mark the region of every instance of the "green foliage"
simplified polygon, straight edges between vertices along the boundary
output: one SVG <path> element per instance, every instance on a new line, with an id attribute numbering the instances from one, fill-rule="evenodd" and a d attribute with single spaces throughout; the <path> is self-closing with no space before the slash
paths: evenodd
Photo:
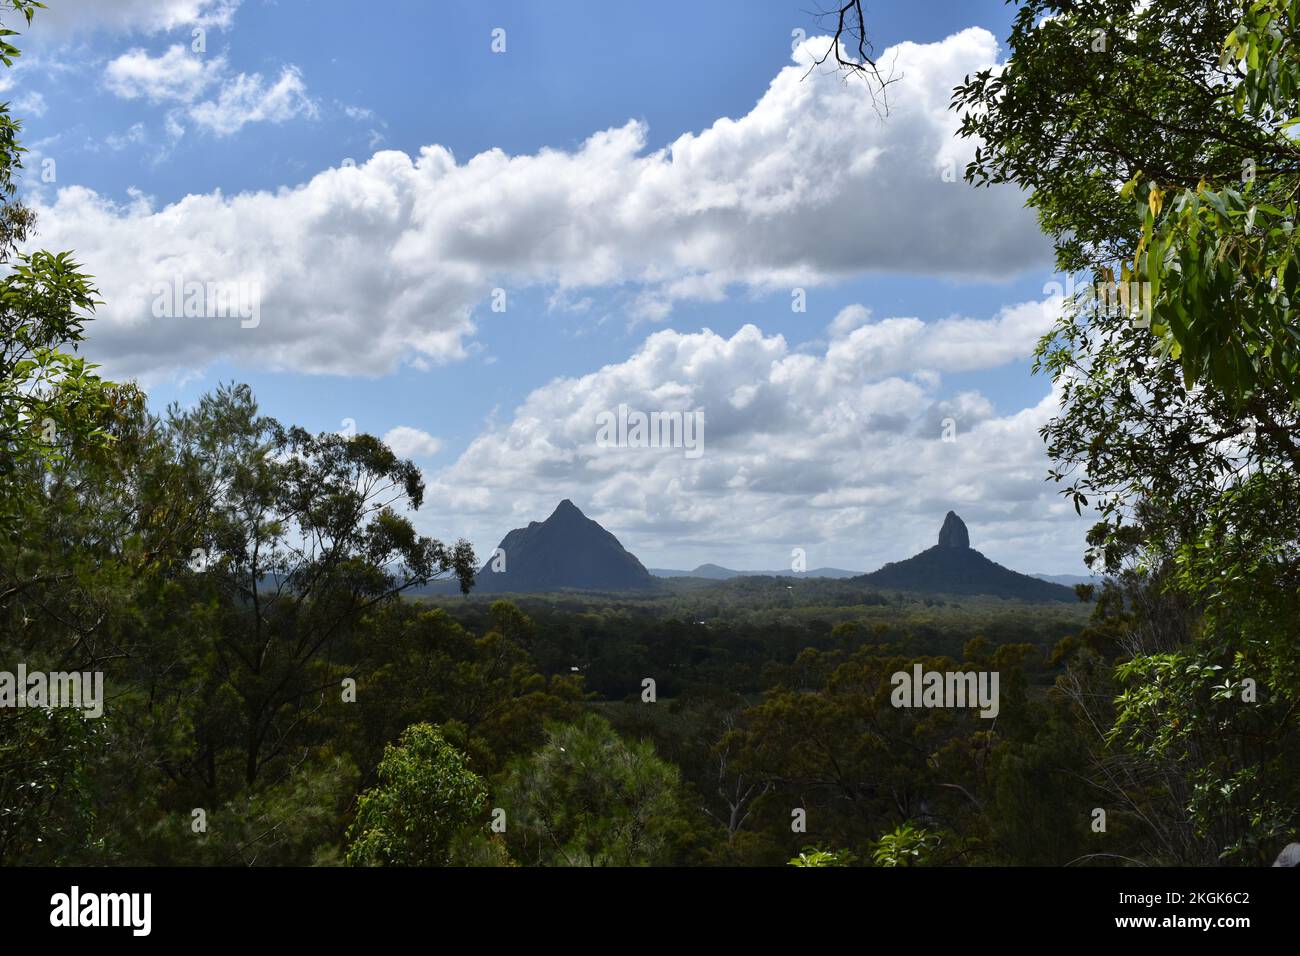
<path id="1" fill-rule="evenodd" d="M 926 828 L 914 826 L 910 823 L 904 823 L 875 841 L 872 848 L 872 859 L 875 865 L 883 867 L 921 866 L 931 862 L 942 841 L 942 836 Z"/>
<path id="2" fill-rule="evenodd" d="M 854 855 L 848 851 L 826 850 L 810 846 L 801 851 L 799 855 L 789 860 L 789 866 L 810 868 L 819 867 L 845 867 L 853 865 L 855 861 Z"/>
<path id="3" fill-rule="evenodd" d="M 26 149 L 20 144 L 21 121 L 11 116 L 7 103 L 0 103 L 0 263 L 7 262 L 17 247 L 25 240 L 35 221 L 34 213 L 22 203 L 13 199 L 15 191 L 14 175 L 23 168 L 22 154 Z M 9 38 L 17 36 L 17 32 L 3 25 L 12 21 L 9 12 L 17 13 L 25 24 L 30 25 L 35 10 L 45 5 L 35 0 L 3 0 L 0 4 L 0 63 L 10 68 L 22 52 Z"/>
<path id="4" fill-rule="evenodd" d="M 1034 664 L 1030 648 L 1003 647 L 985 659 L 959 663 L 947 658 L 912 658 L 898 655 L 896 648 L 868 645 L 848 654 L 805 651 L 789 674 L 794 680 L 769 690 L 761 703 L 747 710 L 743 730 L 732 733 L 733 769 L 771 784 L 753 812 L 754 823 L 779 833 L 783 826 L 787 846 L 800 835 L 789 833 L 789 807 L 805 807 L 811 833 L 838 846 L 868 846 L 878 832 L 890 832 L 923 815 L 946 828 L 976 836 L 988 832 L 982 797 L 990 785 L 986 768 L 988 751 L 999 743 L 993 727 L 1011 729 L 1027 719 L 1022 713 L 1029 706 L 1018 673 Z M 896 708 L 891 701 L 894 673 L 910 670 L 914 662 L 937 672 L 992 670 L 1000 672 L 1001 710 L 996 725 L 968 708 Z M 975 846 L 953 839 L 944 848 L 944 862 L 955 862 Z M 971 652 L 980 653 L 980 644 L 972 641 Z"/>
<path id="5" fill-rule="evenodd" d="M 571 674 L 539 675 L 530 654 L 532 622 L 507 602 L 496 602 L 484 623 L 484 634 L 463 627 L 442 610 L 431 611 L 418 604 L 390 603 L 369 617 L 357 642 L 355 663 L 348 668 L 358 674 L 357 696 L 365 706 L 346 710 L 356 718 L 344 726 L 362 765 L 373 764 L 381 747 L 408 726 L 421 721 L 439 723 L 445 736 L 467 755 L 474 770 L 487 777 L 500 771 L 509 757 L 534 751 L 543 741 L 546 720 L 570 720 L 578 714 L 578 702 L 584 698 L 581 678 Z"/>
<path id="6" fill-rule="evenodd" d="M 0 721 L 0 749 L 64 783 L 52 800 L 49 789 L 23 783 L 5 805 L 14 834 L 0 849 L 33 860 L 32 846 L 62 859 L 168 862 L 311 861 L 328 858 L 342 836 L 340 794 L 350 798 L 357 787 L 335 760 L 372 772 L 381 746 L 415 718 L 380 728 L 374 746 L 354 731 L 384 705 L 374 696 L 370 712 L 342 703 L 341 681 L 357 671 L 373 621 L 403 590 L 438 574 L 472 572 L 474 561 L 467 544 L 450 548 L 418 535 L 394 509 L 422 493 L 417 473 L 374 438 L 313 437 L 260 416 L 248 388 L 233 386 L 206 397 L 189 411 L 150 416 L 137 392 L 116 392 L 109 441 L 91 452 L 14 464 L 24 494 L 9 498 L 18 532 L 0 539 L 0 651 L 32 668 L 105 670 L 112 704 L 99 727 L 98 746 L 28 737 L 19 719 Z M 492 693 L 526 696 L 539 712 L 559 714 L 544 686 L 534 689 L 515 649 L 516 665 Z M 491 721 L 476 729 L 483 750 L 523 748 L 538 738 L 515 744 Z M 205 807 L 215 825 L 203 839 L 188 830 L 188 813 Z M 495 718 L 516 728 L 528 718 L 511 709 Z M 73 832 L 68 820 L 91 821 L 94 835 Z M 297 801 L 302 809 L 292 820 L 280 811 Z"/>
<path id="7" fill-rule="evenodd" d="M 1113 819 L 1107 835 L 1089 831 L 1090 810 L 1108 800 L 1086 778 L 1093 759 L 1087 747 L 1090 726 L 1073 716 L 1059 694 L 1052 694 L 1033 708 L 1033 730 L 1019 738 L 1000 741 L 990 754 L 987 805 L 987 831 L 979 835 L 990 857 L 997 862 L 1025 866 L 1060 866 L 1118 844 L 1120 821 Z"/>
<path id="8" fill-rule="evenodd" d="M 1177 181 L 1161 184 L 1157 170 L 1139 171 L 1125 189 L 1141 203 L 1142 233 L 1134 254 L 1134 275 L 1151 283 L 1156 333 L 1182 365 L 1186 382 L 1206 381 L 1241 406 L 1269 387 L 1285 389 L 1293 400 L 1300 399 L 1300 340 L 1293 303 L 1300 280 L 1300 258 L 1295 231 L 1300 152 L 1295 133 L 1300 82 L 1300 60 L 1295 37 L 1300 25 L 1300 5 L 1291 0 L 1255 0 L 1224 38 L 1217 68 L 1224 81 L 1217 87 L 1212 107 L 1224 136 L 1194 187 Z M 1141 190 L 1133 188 L 1150 176 Z"/>
<path id="9" fill-rule="evenodd" d="M 684 593 L 673 591 L 656 596 L 575 594 L 513 598 L 535 626 L 527 646 L 539 671 L 562 675 L 577 666 L 587 688 L 605 699 L 639 698 L 641 677 L 655 675 L 660 699 L 723 691 L 757 695 L 779 678 L 772 670 L 787 667 L 803 649 L 850 650 L 864 644 L 891 643 L 916 656 L 940 656 L 984 634 L 1006 643 L 1029 643 L 1046 650 L 1087 623 L 1090 609 L 1084 604 L 1034 604 L 990 598 L 936 598 L 899 594 L 879 602 L 847 582 L 802 580 L 791 593 L 782 582 L 783 605 L 768 605 L 775 579 L 766 589 L 738 593 L 729 580 L 718 587 Z M 472 631 L 490 630 L 492 601 L 472 594 L 467 600 L 442 598 L 430 601 Z"/>
<path id="10" fill-rule="evenodd" d="M 452 572 L 467 584 L 474 564 L 472 549 L 463 541 L 452 547 L 418 535 L 397 507 L 418 507 L 424 489 L 417 470 L 371 436 L 311 435 L 259 415 L 250 390 L 242 386 L 221 389 L 187 412 L 173 410 L 163 427 L 175 461 L 198 478 L 203 510 L 189 541 L 175 541 L 187 561 L 185 583 L 194 616 L 211 635 L 213 650 L 193 675 L 215 699 L 196 727 L 201 749 L 210 753 L 209 785 L 217 785 L 226 757 L 238 755 L 245 784 L 288 756 L 288 728 L 312 729 L 310 714 L 346 675 L 333 657 L 344 644 L 358 641 L 366 614 L 395 599 L 403 590 Z"/>
<path id="11" fill-rule="evenodd" d="M 44 9 L 46 5 L 38 0 L 4 0 L 0 5 L 0 23 L 8 19 L 8 11 L 16 12 L 24 19 L 26 24 L 30 26 L 36 9 Z M 4 39 L 0 39 L 0 60 L 6 67 L 11 67 L 15 59 L 20 56 L 20 51 L 16 46 Z M 5 28 L 0 28 L 0 38 L 8 37 L 17 35 L 17 31 Z"/>
<path id="12" fill-rule="evenodd" d="M 1173 558 L 1173 585 L 1196 602 L 1202 612 L 1196 641 L 1176 649 L 1138 654 L 1117 669 L 1123 687 L 1111 739 L 1155 764 L 1172 764 L 1189 783 L 1182 806 L 1198 838 L 1211 840 L 1224 858 L 1251 864 L 1267 862 L 1300 825 L 1295 795 L 1300 775 L 1300 730 L 1294 718 L 1300 685 L 1300 650 L 1289 636 L 1300 607 L 1300 576 L 1295 563 L 1295 528 L 1290 518 L 1276 507 L 1274 495 L 1295 481 L 1284 473 L 1254 476 L 1224 495 L 1218 509 L 1197 538 L 1182 543 Z"/>
<path id="13" fill-rule="evenodd" d="M 73 455 L 92 460 L 109 445 L 113 414 L 130 400 L 130 389 L 119 390 L 95 376 L 93 366 L 73 354 L 83 338 L 85 317 L 94 309 L 94 290 L 69 253 L 32 252 L 11 260 L 34 223 L 33 213 L 14 198 L 14 176 L 22 167 L 21 123 L 0 103 L 0 262 L 7 270 L 0 282 L 0 625 L 0 661 L 49 662 L 81 647 L 80 643 L 47 641 L 25 608 L 53 591 L 53 606 L 75 618 L 67 584 L 79 580 L 89 561 L 49 563 L 41 554 L 51 543 L 31 534 L 46 526 L 42 505 L 52 470 Z M 104 742 L 98 726 L 78 714 L 7 710 L 0 715 L 0 860 L 23 859 L 53 861 L 59 847 L 83 843 L 94 823 L 87 755 Z M 41 4 L 27 0 L 5 0 L 0 5 L 0 20 L 15 12 L 28 24 Z M 16 32 L 0 26 L 0 62 L 11 68 L 20 51 L 10 40 Z"/>
<path id="14" fill-rule="evenodd" d="M 0 529 L 11 527 L 18 500 L 31 491 L 22 484 L 23 466 L 33 460 L 48 465 L 71 453 L 86 454 L 109 439 L 106 429 L 114 400 L 112 387 L 94 374 L 94 366 L 73 354 L 84 337 L 84 323 L 96 304 L 94 287 L 68 252 L 54 253 L 39 251 L 18 255 L 16 265 L 9 262 L 34 225 L 34 214 L 15 198 L 14 177 L 22 168 L 21 122 L 10 115 L 7 103 L 0 103 L 0 263 L 8 267 L 0 283 Z M 30 24 L 34 11 L 44 5 L 33 0 L 4 0 L 0 5 L 0 21 L 13 11 Z M 0 25 L 0 62 L 10 68 L 21 52 L 8 39 L 17 33 Z"/>
<path id="15" fill-rule="evenodd" d="M 97 721 L 83 717 L 79 711 L 0 708 L 0 861 L 58 864 L 57 848 L 84 841 L 93 830 L 93 809 L 90 797 L 92 785 L 88 772 L 86 754 L 105 741 Z"/>
<path id="16" fill-rule="evenodd" d="M 117 821 L 93 853 L 77 853 L 60 861 L 86 864 L 108 860 L 160 866 L 312 866 L 341 864 L 341 822 L 354 805 L 358 772 L 346 757 L 322 754 L 274 781 L 241 790 L 220 803 L 195 808 L 178 806 L 159 816 L 145 806 L 136 818 Z M 195 809 L 202 809 L 202 817 L 195 817 Z"/>
<path id="17" fill-rule="evenodd" d="M 469 769 L 466 758 L 446 741 L 438 728 L 428 724 L 416 724 L 404 731 L 396 746 L 389 747 L 378 767 L 379 784 L 359 796 L 356 818 L 349 831 L 347 861 L 350 865 L 447 866 L 453 841 L 460 831 L 476 822 L 486 808 L 487 792 L 483 781 Z"/>
<path id="18" fill-rule="evenodd" d="M 545 745 L 535 754 L 513 761 L 496 797 L 507 816 L 506 838 L 513 857 L 524 864 L 558 866 L 631 866 L 662 865 L 674 862 L 678 836 L 684 827 L 679 771 L 660 759 L 649 741 L 625 741 L 606 721 L 588 713 L 572 724 L 547 724 Z"/>
<path id="19" fill-rule="evenodd" d="M 1027 190 L 1064 272 L 1085 272 L 1085 282 L 1136 288 L 1137 298 L 1117 310 L 1092 290 L 1068 299 L 1060 320 L 1038 348 L 1037 366 L 1061 388 L 1061 414 L 1043 429 L 1055 477 L 1076 507 L 1095 505 L 1101 519 L 1088 536 L 1094 565 L 1132 578 L 1123 588 L 1124 609 L 1084 636 L 1062 658 L 1074 672 L 1076 704 L 1110 744 L 1103 754 L 1091 747 L 1096 788 L 1141 813 L 1150 843 L 1141 849 L 1171 862 L 1261 861 L 1297 826 L 1300 675 L 1292 632 L 1300 589 L 1300 540 L 1281 503 L 1294 501 L 1300 474 L 1300 339 L 1294 306 L 1300 269 L 1295 226 L 1300 153 L 1295 134 L 1300 68 L 1295 39 L 1300 7 L 1294 0 L 1257 0 L 1241 7 L 1188 0 L 1056 2 L 1020 2 L 1005 69 L 970 76 L 954 93 L 964 134 L 982 141 L 966 177 L 976 184 L 1008 182 Z M 1107 714 L 1077 688 L 1105 686 L 1088 669 L 1081 644 L 1119 659 L 1119 696 Z M 1247 679 L 1260 688 L 1257 701 L 1241 699 Z"/>

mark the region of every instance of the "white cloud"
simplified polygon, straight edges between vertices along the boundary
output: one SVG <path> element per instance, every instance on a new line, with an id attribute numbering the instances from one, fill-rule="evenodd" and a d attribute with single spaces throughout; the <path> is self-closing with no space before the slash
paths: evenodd
<path id="1" fill-rule="evenodd" d="M 142 49 L 134 49 L 117 57 L 106 66 L 104 76 L 106 86 L 119 97 L 128 99 L 145 98 L 154 103 L 172 101 L 190 104 L 218 79 L 226 64 L 222 57 L 209 58 L 193 54 L 182 44 L 174 44 L 162 55 L 154 57 Z"/>
<path id="2" fill-rule="evenodd" d="M 510 527 L 545 517 L 560 499 L 570 497 L 647 561 L 721 562 L 748 568 L 786 567 L 792 547 L 805 548 L 810 566 L 833 565 L 866 571 L 933 544 L 945 511 L 955 509 L 971 524 L 974 546 L 995 559 L 1025 570 L 1062 570 L 1061 554 L 1082 554 L 1083 523 L 1060 520 L 1072 512 L 1044 479 L 1047 466 L 1038 429 L 1058 408 L 1054 393 L 1031 407 L 1001 416 L 979 392 L 943 393 L 943 372 L 994 367 L 1027 357 L 1046 322 L 1041 303 L 1025 303 L 987 320 L 964 319 L 927 323 L 895 318 L 868 324 L 818 353 L 792 352 L 783 338 L 747 325 L 728 338 L 706 331 L 688 335 L 667 329 L 650 336 L 631 358 L 584 376 L 556 380 L 532 392 L 507 422 L 486 428 L 452 465 L 428 476 L 430 494 L 421 518 L 432 529 L 470 533 L 479 547 L 491 549 Z M 597 440 L 600 414 L 622 406 L 648 413 L 701 410 L 705 416 L 703 453 L 696 459 L 674 448 L 603 447 Z M 974 358 L 953 347 L 969 335 L 988 343 Z M 956 422 L 956 441 L 943 441 L 946 418 Z M 503 520 L 505 502 L 514 510 Z"/>
<path id="3" fill-rule="evenodd" d="M 402 458 L 424 458 L 433 457 L 444 445 L 441 440 L 420 429 L 404 425 L 393 428 L 383 436 L 383 440 L 395 454 Z"/>
<path id="4" fill-rule="evenodd" d="M 111 134 L 105 138 L 105 144 L 114 151 L 120 151 L 131 145 L 139 145 L 147 142 L 147 135 L 143 123 L 135 123 L 125 133 L 117 134 Z"/>
<path id="5" fill-rule="evenodd" d="M 11 107 L 14 113 L 21 115 L 29 115 L 39 117 L 45 114 L 47 107 L 46 100 L 41 93 L 34 91 L 28 91 L 20 95 L 12 101 Z"/>
<path id="6" fill-rule="evenodd" d="M 283 67 L 278 81 L 268 86 L 260 73 L 229 75 L 225 57 L 192 54 L 183 44 L 173 44 L 164 54 L 153 56 L 143 49 L 134 49 L 115 58 L 105 68 L 104 81 L 109 90 L 120 97 L 128 99 L 144 98 L 153 103 L 169 102 L 183 104 L 190 119 L 220 136 L 233 134 L 250 122 L 281 123 L 300 115 L 317 116 L 317 105 L 307 94 L 301 72 L 294 66 Z M 168 114 L 169 129 L 181 125 L 176 110 Z M 215 97 L 201 102 L 195 102 L 213 86 L 218 86 Z"/>
<path id="7" fill-rule="evenodd" d="M 965 371 L 994 367 L 1027 356 L 1033 343 L 1050 328 L 1052 312 L 1041 303 L 1033 302 L 1003 310 L 995 320 L 989 321 L 957 317 L 926 323 L 917 318 L 890 318 L 880 322 L 858 325 L 846 334 L 833 340 L 828 349 L 827 364 L 849 375 L 860 369 L 877 374 L 925 368 Z"/>
<path id="8" fill-rule="evenodd" d="M 843 308 L 828 327 L 828 332 L 834 337 L 841 336 L 850 332 L 870 319 L 871 312 L 860 304 L 855 304 Z"/>
<path id="9" fill-rule="evenodd" d="M 135 32 L 153 34 L 183 27 L 222 28 L 229 26 L 241 0 L 52 0 L 46 9 L 37 11 L 30 30 L 34 37 L 90 32 L 99 29 L 127 33 Z"/>
<path id="10" fill-rule="evenodd" d="M 976 278 L 1003 278 L 1049 262 L 1048 248 L 1014 188 L 976 189 L 943 180 L 943 164 L 953 153 L 957 117 L 947 110 L 951 87 L 966 74 L 995 62 L 998 44 L 987 31 L 971 28 L 934 45 L 902 44 L 884 53 L 904 77 L 892 90 L 892 113 L 882 122 L 861 87 L 818 72 L 804 79 L 809 53 L 801 49 L 747 115 L 683 135 L 663 150 L 646 151 L 647 129 L 638 122 L 594 134 L 576 150 L 512 156 L 493 149 L 460 164 L 441 146 L 424 147 L 416 158 L 386 150 L 359 167 L 325 170 L 298 187 L 243 195 L 199 194 L 160 209 L 142 198 L 119 204 L 82 187 L 65 188 L 39 210 L 45 247 L 72 249 L 98 279 L 105 304 L 90 330 L 93 350 L 113 374 L 170 373 L 224 358 L 252 365 L 315 372 L 383 374 L 406 362 L 420 367 L 464 357 L 473 315 L 496 286 L 513 289 L 540 284 L 579 303 L 591 289 L 629 284 L 633 317 L 663 319 L 680 299 L 723 299 L 733 287 L 782 292 L 874 271 Z M 178 275 L 200 282 L 258 280 L 262 293 L 262 319 L 256 330 L 221 321 L 154 319 L 151 288 Z M 304 109 L 300 77 L 289 70 L 271 87 L 250 76 L 190 112 L 218 133 Z M 887 330 L 904 349 L 909 333 L 903 326 Z M 877 343 L 855 343 L 850 334 L 840 346 L 845 353 Z"/>
<path id="11" fill-rule="evenodd" d="M 179 111 L 170 111 L 164 119 L 164 127 L 169 139 L 174 142 L 180 140 L 185 134 L 186 130 L 181 118 Z"/>
<path id="12" fill-rule="evenodd" d="M 190 111 L 189 115 L 194 121 L 220 135 L 230 135 L 249 123 L 258 122 L 281 123 L 300 115 L 311 117 L 317 115 L 317 106 L 307 94 L 300 70 L 293 66 L 285 66 L 275 83 L 267 87 L 260 73 L 241 74 L 223 83 L 216 99 L 197 104 Z"/>
<path id="13" fill-rule="evenodd" d="M 24 76 L 41 74 L 42 72 L 50 69 L 50 63 L 37 56 L 31 55 L 24 55 L 14 61 L 12 65 L 0 70 L 0 94 L 9 98 L 8 94 L 17 90 L 22 91 L 22 80 Z M 35 97 L 43 109 L 44 101 L 42 96 L 34 91 L 17 93 L 21 96 Z M 9 23 L 5 21 L 3 25 L 9 27 Z"/>

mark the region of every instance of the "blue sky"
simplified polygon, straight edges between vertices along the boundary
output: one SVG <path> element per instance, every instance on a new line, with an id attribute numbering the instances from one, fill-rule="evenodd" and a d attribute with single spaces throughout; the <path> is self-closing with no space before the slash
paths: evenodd
<path id="1" fill-rule="evenodd" d="M 193 400 L 220 380 L 249 381 L 267 413 L 314 428 L 400 433 L 427 475 L 431 500 L 417 517 L 424 530 L 490 550 L 509 528 L 543 516 L 569 496 L 652 566 L 779 567 L 797 546 L 816 564 L 868 569 L 930 543 L 948 506 L 967 517 L 975 546 L 1015 568 L 1077 573 L 1083 525 L 1042 480 L 1048 464 L 1035 437 L 1051 384 L 1028 373 L 1032 340 L 1045 328 L 1044 285 L 1053 279 L 1048 248 L 1012 190 L 982 194 L 917 166 L 963 165 L 971 144 L 948 143 L 945 92 L 968 70 L 998 59 L 1011 12 L 1002 2 L 906 2 L 869 4 L 871 39 L 902 71 L 888 118 L 876 118 L 861 84 L 795 64 L 819 43 L 820 23 L 798 2 L 599 4 L 562 0 L 386 2 L 378 14 L 351 2 L 278 0 L 48 0 L 3 91 L 25 122 L 30 197 L 41 215 L 40 245 L 75 248 L 106 294 L 87 353 L 117 377 L 140 377 L 156 406 Z M 586 433 L 593 411 L 623 401 L 648 410 L 700 407 L 715 427 L 703 464 L 649 449 L 603 458 Z M 201 282 L 257 275 L 263 314 L 258 328 L 149 316 L 147 290 L 177 273 Z M 942 410 L 954 415 L 959 434 L 951 450 L 937 444 Z M 507 292 L 506 312 L 491 311 L 492 289 Z M 807 311 L 791 311 L 793 289 L 805 290 Z M 505 52 L 492 51 L 495 29 L 504 29 Z"/>

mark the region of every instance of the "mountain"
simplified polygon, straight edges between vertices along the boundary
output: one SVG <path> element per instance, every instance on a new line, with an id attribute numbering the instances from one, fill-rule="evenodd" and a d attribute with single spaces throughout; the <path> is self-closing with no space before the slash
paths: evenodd
<path id="1" fill-rule="evenodd" d="M 590 590 L 619 591 L 655 587 L 654 579 L 637 558 L 625 549 L 614 535 L 586 516 L 570 500 L 564 499 L 546 520 L 510 531 L 500 543 L 499 551 L 504 557 L 504 570 L 493 570 L 501 564 L 496 555 L 489 559 L 476 578 L 475 592 L 548 592 L 567 588 Z"/>
<path id="2" fill-rule="evenodd" d="M 648 570 L 654 577 L 669 578 L 688 577 L 721 580 L 725 580 L 739 575 L 742 573 L 714 564 L 703 564 L 692 570 L 683 570 L 652 568 Z"/>
<path id="3" fill-rule="evenodd" d="M 1102 585 L 1102 577 L 1068 574 L 1034 574 L 1033 577 L 1049 582 L 1072 587 L 1077 584 L 1090 584 L 1098 586 Z"/>
<path id="4" fill-rule="evenodd" d="M 803 572 L 795 572 L 791 570 L 770 570 L 748 571 L 734 570 L 710 563 L 701 565 L 690 571 L 681 570 L 652 568 L 650 572 L 653 576 L 665 578 L 692 577 L 719 580 L 727 580 L 739 577 L 785 577 L 846 579 L 859 576 L 861 572 L 829 567 L 816 568 Z"/>
<path id="5" fill-rule="evenodd" d="M 990 560 L 971 548 L 968 529 L 960 517 L 950 510 L 945 517 L 936 545 L 906 560 L 887 564 L 878 571 L 853 579 L 873 588 L 947 594 L 987 595 L 1031 601 L 1078 601 L 1073 589 L 1010 570 Z"/>

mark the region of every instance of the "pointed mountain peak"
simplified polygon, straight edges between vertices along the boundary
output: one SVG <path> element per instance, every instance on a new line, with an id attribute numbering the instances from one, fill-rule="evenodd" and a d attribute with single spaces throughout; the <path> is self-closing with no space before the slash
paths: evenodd
<path id="1" fill-rule="evenodd" d="M 1013 571 L 991 560 L 970 546 L 968 528 L 955 512 L 949 511 L 945 517 L 937 544 L 905 560 L 889 563 L 875 572 L 853 579 L 874 588 L 943 595 L 984 595 L 1034 602 L 1057 601 L 1075 603 L 1078 598 L 1072 589 Z"/>
<path id="2" fill-rule="evenodd" d="M 476 587 L 482 591 L 505 591 L 540 593 L 568 588 L 596 590 L 624 590 L 654 587 L 654 580 L 634 555 L 624 549 L 615 536 L 585 514 L 569 499 L 563 499 L 547 519 L 510 531 L 477 576 Z"/>
<path id="3" fill-rule="evenodd" d="M 949 511 L 946 516 L 939 535 L 938 546 L 959 549 L 970 549 L 969 532 L 964 522 L 955 512 Z"/>
<path id="4" fill-rule="evenodd" d="M 552 520 L 558 518 L 571 518 L 576 517 L 586 519 L 585 515 L 571 500 L 566 498 L 560 502 L 548 520 Z"/>

